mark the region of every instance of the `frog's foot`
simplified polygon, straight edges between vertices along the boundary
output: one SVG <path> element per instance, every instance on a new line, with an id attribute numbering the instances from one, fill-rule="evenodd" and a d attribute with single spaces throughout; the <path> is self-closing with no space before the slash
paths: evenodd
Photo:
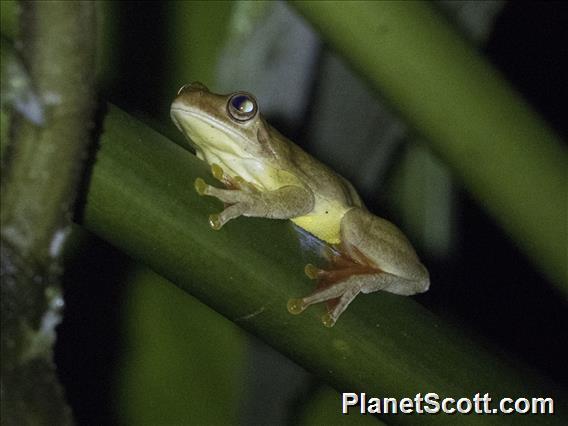
<path id="1" fill-rule="evenodd" d="M 232 177 L 225 173 L 219 165 L 213 164 L 211 167 L 211 171 L 214 177 L 225 185 L 226 189 L 218 188 L 208 184 L 201 178 L 195 179 L 195 188 L 198 194 L 214 197 L 225 203 L 225 208 L 222 212 L 209 215 L 209 221 L 210 225 L 213 229 L 218 230 L 226 223 L 232 219 L 236 218 L 250 211 L 250 206 L 255 203 L 258 196 L 258 190 L 252 185 L 239 176 Z"/>
<path id="2" fill-rule="evenodd" d="M 322 316 L 322 321 L 325 327 L 332 327 L 340 316 L 361 290 L 360 286 L 353 286 L 347 281 L 345 281 L 331 286 L 322 290 L 318 290 L 307 297 L 296 299 L 290 299 L 287 306 L 288 310 L 291 314 L 298 314 L 304 311 L 309 305 L 331 300 L 335 301 L 333 309 Z"/>
<path id="3" fill-rule="evenodd" d="M 213 229 L 218 230 L 226 223 L 230 220 L 238 217 L 244 214 L 248 211 L 249 206 L 253 201 L 253 196 L 248 190 L 232 189 L 223 189 L 217 188 L 208 184 L 201 178 L 197 178 L 195 182 L 195 188 L 199 195 L 203 195 L 212 196 L 224 202 L 226 207 L 222 212 L 209 215 L 209 221 L 210 225 Z"/>
<path id="4" fill-rule="evenodd" d="M 306 297 L 297 299 L 290 299 L 288 303 L 288 311 L 293 314 L 298 314 L 302 312 L 310 305 L 322 302 L 327 302 L 327 312 L 322 318 L 323 324 L 327 327 L 332 327 L 340 316 L 354 299 L 364 288 L 366 280 L 356 277 L 364 275 L 375 275 L 381 272 L 380 270 L 367 264 L 361 264 L 340 253 L 328 253 L 331 263 L 331 268 L 328 270 L 320 269 L 310 264 L 306 265 L 304 270 L 307 276 L 312 279 L 317 280 L 316 290 L 310 295 Z"/>

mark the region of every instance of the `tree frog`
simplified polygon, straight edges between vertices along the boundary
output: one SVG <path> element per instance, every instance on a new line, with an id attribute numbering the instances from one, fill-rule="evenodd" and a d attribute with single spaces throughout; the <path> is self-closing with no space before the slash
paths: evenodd
<path id="1" fill-rule="evenodd" d="M 410 243 L 400 230 L 390 222 L 372 214 L 366 209 L 354 188 L 348 181 L 308 154 L 269 125 L 259 111 L 258 103 L 251 94 L 244 92 L 221 95 L 212 93 L 203 84 L 196 82 L 182 86 L 171 106 L 171 118 L 180 131 L 189 139 L 195 149 L 197 157 L 211 165 L 213 176 L 225 185 L 224 189 L 209 185 L 199 177 L 195 182 L 195 188 L 200 195 L 212 196 L 224 202 L 226 207 L 221 213 L 209 215 L 209 223 L 212 228 L 218 230 L 230 220 L 242 216 L 289 220 L 333 247 L 330 253 L 331 266 L 327 271 L 308 264 L 304 271 L 309 277 L 318 281 L 318 287 L 312 294 L 299 298 L 290 299 L 287 308 L 290 313 L 299 314 L 309 306 L 321 302 L 327 302 L 328 308 L 322 319 L 323 325 L 331 327 L 359 293 L 368 293 L 381 290 L 400 295 L 411 295 L 429 290 L 429 275 Z"/>

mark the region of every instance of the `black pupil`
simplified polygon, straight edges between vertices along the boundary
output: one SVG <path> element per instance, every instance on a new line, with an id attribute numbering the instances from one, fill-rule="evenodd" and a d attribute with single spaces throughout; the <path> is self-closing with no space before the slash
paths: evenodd
<path id="1" fill-rule="evenodd" d="M 253 108 L 253 104 L 251 100 L 247 96 L 243 95 L 241 95 L 234 98 L 233 97 L 232 103 L 233 107 L 242 113 L 248 113 L 252 112 Z"/>

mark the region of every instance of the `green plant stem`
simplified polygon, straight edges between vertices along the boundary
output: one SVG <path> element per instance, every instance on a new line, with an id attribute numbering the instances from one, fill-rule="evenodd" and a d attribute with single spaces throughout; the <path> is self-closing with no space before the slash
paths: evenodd
<path id="1" fill-rule="evenodd" d="M 408 1 L 345 2 L 327 1 L 290 1 L 316 27 L 320 35 L 397 108 L 404 118 L 429 140 L 434 148 L 477 199 L 548 276 L 560 291 L 568 296 L 568 276 L 566 268 L 568 159 L 558 137 L 496 71 L 426 2 Z"/>
<path id="2" fill-rule="evenodd" d="M 466 336 L 464 331 L 441 320 L 410 298 L 378 293 L 357 298 L 333 329 L 324 328 L 320 321 L 323 306 L 312 307 L 299 316 L 291 316 L 285 308 L 288 298 L 306 294 L 314 285 L 302 273 L 306 261 L 318 261 L 310 250 L 301 248 L 295 229 L 290 222 L 247 218 L 232 221 L 219 231 L 214 231 L 208 226 L 207 215 L 222 210 L 222 204 L 214 199 L 198 197 L 193 187 L 195 178 L 202 177 L 216 185 L 205 164 L 189 153 L 111 105 L 104 123 L 104 130 L 89 189 L 83 222 L 87 228 L 160 274 L 341 390 L 346 391 L 363 391 L 376 396 L 412 396 L 420 392 L 432 391 L 444 396 L 472 396 L 479 392 L 489 392 L 493 398 L 515 395 L 553 395 L 560 399 L 567 397 L 558 388 L 508 358 L 492 354 Z M 509 422 L 509 418 L 489 416 L 466 420 L 493 424 Z M 420 422 L 455 423 L 455 417 L 421 417 Z M 413 417 L 396 417 L 395 422 L 413 422 Z M 560 422 L 565 412 L 549 419 Z"/>
<path id="3" fill-rule="evenodd" d="M 22 88 L 21 82 L 25 81 L 24 90 L 1 94 L 4 100 L 10 98 L 11 115 L 9 144 L 3 156 L 1 189 L 2 285 L 1 293 L 2 367 L 2 424 L 72 424 L 71 415 L 56 376 L 52 358 L 55 329 L 61 317 L 62 300 L 59 287 L 60 255 L 70 224 L 71 212 L 90 136 L 94 98 L 95 6 L 93 2 L 30 2 L 23 2 L 21 29 L 21 55 L 23 65 L 14 72 L 2 73 L 3 77 L 12 78 L 11 84 L 2 84 L 2 88 Z"/>

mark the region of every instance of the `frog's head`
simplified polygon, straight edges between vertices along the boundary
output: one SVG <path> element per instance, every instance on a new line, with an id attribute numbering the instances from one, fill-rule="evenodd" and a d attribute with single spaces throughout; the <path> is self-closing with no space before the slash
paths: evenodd
<path id="1" fill-rule="evenodd" d="M 183 86 L 179 91 L 171 106 L 171 116 L 174 123 L 193 143 L 198 157 L 210 163 L 219 161 L 226 165 L 239 161 L 256 160 L 270 161 L 275 155 L 274 148 L 270 143 L 270 127 L 259 112 L 257 101 L 251 94 L 244 92 L 238 92 L 227 95 L 220 95 L 212 93 L 203 84 L 195 82 Z"/>

